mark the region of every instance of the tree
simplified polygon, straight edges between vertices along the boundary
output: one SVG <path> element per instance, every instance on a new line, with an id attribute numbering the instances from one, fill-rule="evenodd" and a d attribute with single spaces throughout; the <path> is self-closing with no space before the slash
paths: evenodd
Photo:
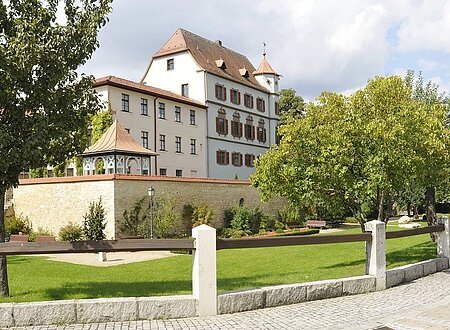
<path id="1" fill-rule="evenodd" d="M 449 186 L 449 167 L 445 165 L 449 162 L 447 149 L 443 148 L 446 144 L 442 145 L 435 145 L 435 148 L 428 148 L 424 150 L 427 161 L 427 173 L 421 178 L 421 182 L 417 182 L 413 187 L 417 186 L 417 183 L 425 188 L 420 190 L 421 196 L 413 196 L 417 199 L 421 197 L 425 195 L 426 216 L 428 225 L 433 225 L 437 224 L 436 207 L 435 209 L 436 199 L 436 188 L 445 191 Z M 408 70 L 407 74 L 404 80 L 406 85 L 411 91 L 411 98 L 423 104 L 430 116 L 437 111 L 441 112 L 446 111 L 448 116 L 449 99 L 445 97 L 445 93 L 440 93 L 438 85 L 430 81 L 425 85 L 420 71 L 416 80 L 414 71 Z M 434 143 L 439 143 L 447 137 L 444 136 L 429 142 Z M 449 127 L 448 117 L 446 123 Z"/>
<path id="2" fill-rule="evenodd" d="M 314 104 L 309 104 L 303 116 L 286 121 L 279 129 L 282 138 L 280 144 L 273 147 L 256 161 L 256 169 L 251 178 L 253 186 L 259 189 L 263 200 L 273 195 L 285 196 L 293 205 L 312 207 L 317 206 L 332 212 L 344 206 L 348 207 L 359 221 L 362 229 L 371 205 L 375 204 L 378 220 L 387 222 L 392 209 L 393 202 L 399 193 L 425 175 L 436 177 L 436 173 L 428 171 L 427 156 L 434 152 L 444 157 L 448 143 L 448 129 L 444 126 L 445 110 L 440 107 L 426 108 L 423 103 L 411 98 L 411 91 L 399 77 L 379 77 L 370 81 L 365 88 L 348 97 L 332 93 L 323 93 Z M 438 164 L 441 168 L 446 166 L 445 161 Z"/>
<path id="3" fill-rule="evenodd" d="M 302 97 L 297 95 L 295 89 L 282 89 L 280 92 L 280 97 L 278 102 L 281 115 L 280 121 L 283 122 L 288 118 L 293 117 L 298 117 L 302 115 L 305 109 L 306 105 Z"/>
<path id="4" fill-rule="evenodd" d="M 64 0 L 64 23 L 59 23 L 57 17 L 59 0 L 42 1 L 36 0 L 13 0 L 0 3 L 0 81 L 2 85 L 0 89 L 0 164 L 0 242 L 5 242 L 3 205 L 6 189 L 17 185 L 20 171 L 25 168 L 36 168 L 60 163 L 82 151 L 80 144 L 87 131 L 88 115 L 95 113 L 101 109 L 98 98 L 92 88 L 93 77 L 78 74 L 76 70 L 88 60 L 95 49 L 99 46 L 97 38 L 98 31 L 107 21 L 111 0 L 81 0 L 76 2 L 72 0 Z M 6 259 L 4 255 L 0 259 L 0 295 L 5 296 L 9 295 L 7 276 Z"/>
<path id="5" fill-rule="evenodd" d="M 88 212 L 82 217 L 84 218 L 83 225 L 83 229 L 86 239 L 91 240 L 102 240 L 106 237 L 104 231 L 106 227 L 106 212 L 104 208 L 101 196 L 97 202 L 91 202 L 89 206 Z"/>

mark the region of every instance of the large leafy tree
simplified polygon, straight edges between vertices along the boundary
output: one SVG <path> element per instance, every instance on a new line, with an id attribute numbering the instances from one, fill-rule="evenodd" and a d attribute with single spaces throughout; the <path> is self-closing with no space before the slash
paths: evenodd
<path id="1" fill-rule="evenodd" d="M 295 90 L 291 88 L 287 89 L 282 89 L 280 92 L 279 102 L 278 103 L 281 114 L 281 122 L 283 122 L 289 118 L 296 118 L 302 115 L 304 112 L 306 105 L 305 101 L 301 96 L 297 95 Z"/>
<path id="2" fill-rule="evenodd" d="M 83 150 L 81 144 L 87 128 L 88 115 L 96 112 L 101 109 L 98 99 L 91 88 L 93 77 L 78 74 L 76 70 L 90 58 L 94 50 L 99 46 L 97 36 L 98 31 L 107 21 L 111 0 L 63 0 L 63 16 L 58 11 L 60 0 L 11 0 L 0 4 L 0 153 L 0 225 L 0 242 L 5 242 L 3 203 L 6 189 L 17 184 L 20 171 L 25 168 L 37 168 L 49 164 L 57 164 Z M 5 255 L 0 260 L 0 295 L 9 295 Z"/>
<path id="3" fill-rule="evenodd" d="M 348 97 L 332 93 L 323 93 L 313 104 L 309 104 L 303 116 L 288 119 L 280 128 L 282 139 L 279 145 L 274 146 L 257 160 L 255 172 L 251 178 L 253 185 L 259 189 L 264 200 L 273 195 L 285 196 L 293 205 L 318 206 L 332 211 L 343 206 L 349 207 L 363 228 L 370 206 L 375 202 L 378 220 L 387 221 L 393 201 L 405 188 L 414 184 L 423 187 L 424 183 L 423 178 L 427 175 L 436 178 L 439 172 L 446 167 L 446 148 L 448 144 L 448 130 L 444 125 L 445 109 L 441 107 L 427 107 L 421 102 L 411 97 L 411 91 L 400 77 L 379 77 L 370 81 L 365 88 Z M 436 165 L 436 169 L 430 169 L 427 163 L 429 156 L 434 153 L 443 159 Z"/>

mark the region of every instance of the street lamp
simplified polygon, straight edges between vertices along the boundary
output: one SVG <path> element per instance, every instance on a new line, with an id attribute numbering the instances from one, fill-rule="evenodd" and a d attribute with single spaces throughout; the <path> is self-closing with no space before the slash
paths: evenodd
<path id="1" fill-rule="evenodd" d="M 150 205 L 149 209 L 150 217 L 150 239 L 153 239 L 153 198 L 155 194 L 155 189 L 151 186 L 152 187 L 148 188 L 148 193 L 150 200 Z"/>

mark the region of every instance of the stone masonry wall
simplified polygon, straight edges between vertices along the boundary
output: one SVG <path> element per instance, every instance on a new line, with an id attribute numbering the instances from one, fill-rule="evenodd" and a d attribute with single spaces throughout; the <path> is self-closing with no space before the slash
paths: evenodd
<path id="1" fill-rule="evenodd" d="M 101 196 L 106 210 L 107 222 L 107 239 L 118 237 L 117 226 L 122 221 L 124 211 L 132 208 L 133 204 L 146 195 L 144 210 L 148 205 L 148 197 L 147 190 L 151 185 L 155 190 L 155 199 L 165 194 L 176 199 L 176 212 L 181 215 L 185 204 L 191 204 L 206 203 L 214 209 L 214 217 L 212 225 L 219 228 L 223 225 L 224 211 L 238 204 L 242 197 L 245 205 L 252 207 L 259 207 L 266 214 L 275 215 L 283 207 L 284 203 L 282 199 L 273 199 L 267 203 L 261 203 L 258 191 L 251 186 L 247 180 L 225 180 L 139 176 L 114 174 L 109 175 L 57 178 L 33 179 L 21 180 L 19 186 L 14 191 L 14 206 L 16 214 L 27 216 L 31 221 L 34 229 L 41 227 L 52 231 L 54 235 L 58 234 L 60 228 L 71 222 L 81 224 L 90 202 L 95 201 Z M 176 227 L 180 229 L 187 224 L 177 223 Z"/>
<path id="2" fill-rule="evenodd" d="M 110 180 L 93 181 L 89 180 L 75 180 L 71 178 L 46 178 L 44 179 L 36 179 L 22 180 L 18 187 L 14 189 L 14 209 L 16 215 L 20 215 L 27 216 L 32 223 L 33 229 L 36 230 L 41 227 L 51 231 L 54 235 L 58 235 L 60 228 L 71 222 L 75 224 L 83 224 L 83 216 L 88 210 L 90 202 L 96 201 L 102 196 L 103 204 L 106 210 L 107 225 L 106 230 L 106 236 L 109 240 L 115 236 L 114 217 L 114 181 Z"/>

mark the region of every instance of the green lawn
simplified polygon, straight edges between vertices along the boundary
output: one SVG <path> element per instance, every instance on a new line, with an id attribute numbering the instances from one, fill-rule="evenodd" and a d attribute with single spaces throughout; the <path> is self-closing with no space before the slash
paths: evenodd
<path id="1" fill-rule="evenodd" d="M 92 267 L 47 260 L 42 257 L 28 257 L 16 256 L 8 257 L 8 267 L 10 282 L 11 297 L 0 302 L 53 300 L 81 298 L 143 296 L 186 294 L 191 293 L 191 273 L 192 261 L 191 256 L 183 255 L 175 257 L 110 267 Z M 365 266 L 364 243 L 333 244 L 268 248 L 225 250 L 218 251 L 218 289 L 221 291 L 326 279 L 360 275 L 364 274 Z M 387 240 L 387 263 L 389 268 L 432 258 L 436 256 L 436 249 L 427 234 L 403 238 Z M 357 233 L 361 231 L 356 227 L 340 233 Z M 388 230 L 396 230 L 396 227 L 388 227 Z"/>

